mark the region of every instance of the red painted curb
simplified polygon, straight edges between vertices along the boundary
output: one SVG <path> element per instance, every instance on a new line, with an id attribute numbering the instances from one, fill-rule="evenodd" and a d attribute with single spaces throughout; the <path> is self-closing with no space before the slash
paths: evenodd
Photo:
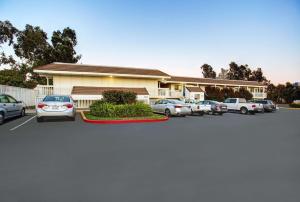
<path id="1" fill-rule="evenodd" d="M 139 123 L 156 122 L 161 122 L 169 120 L 169 117 L 167 117 L 160 119 L 143 119 L 127 120 L 95 120 L 87 119 L 84 114 L 85 113 L 81 112 L 81 115 L 84 121 L 84 122 L 96 124 L 122 124 L 135 123 Z"/>

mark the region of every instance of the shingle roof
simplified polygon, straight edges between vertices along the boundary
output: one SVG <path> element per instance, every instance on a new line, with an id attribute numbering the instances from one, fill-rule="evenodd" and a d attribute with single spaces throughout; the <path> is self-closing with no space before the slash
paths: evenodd
<path id="1" fill-rule="evenodd" d="M 167 79 L 167 81 L 174 82 L 199 83 L 217 84 L 230 85 L 246 85 L 261 86 L 265 86 L 264 84 L 259 82 L 253 81 L 234 80 L 217 79 L 205 78 L 185 77 L 175 76 L 171 76 L 171 78 L 169 79 Z"/>
<path id="2" fill-rule="evenodd" d="M 186 89 L 190 92 L 205 92 L 199 87 L 186 87 Z"/>
<path id="3" fill-rule="evenodd" d="M 133 92 L 137 94 L 138 95 L 149 95 L 149 94 L 146 88 L 133 88 L 115 87 L 96 87 L 78 86 L 74 86 L 72 90 L 71 94 L 76 95 L 101 95 L 104 91 L 113 90 L 128 92 Z"/>
<path id="4" fill-rule="evenodd" d="M 45 65 L 34 68 L 34 70 L 38 70 L 38 72 L 48 71 L 69 72 L 81 72 L 109 74 L 117 74 L 124 75 L 128 74 L 132 75 L 151 76 L 170 77 L 169 75 L 157 69 L 146 69 L 140 68 L 122 67 L 110 66 L 88 65 L 81 64 L 61 63 L 53 63 Z"/>

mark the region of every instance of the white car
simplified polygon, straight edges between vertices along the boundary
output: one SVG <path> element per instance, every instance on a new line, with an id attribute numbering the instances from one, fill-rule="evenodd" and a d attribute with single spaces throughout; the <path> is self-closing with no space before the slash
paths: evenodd
<path id="1" fill-rule="evenodd" d="M 161 113 L 166 115 L 167 116 L 183 116 L 183 117 L 190 114 L 191 113 L 191 109 L 190 106 L 181 101 L 173 99 L 163 99 L 155 102 L 155 104 L 151 105 L 153 112 L 157 113 Z"/>
<path id="2" fill-rule="evenodd" d="M 205 114 L 206 113 L 210 112 L 211 108 L 211 105 L 210 105 L 206 103 L 201 102 L 203 101 L 199 101 L 191 99 L 187 99 L 186 98 L 185 103 L 190 105 L 191 107 L 191 114 L 194 115 L 192 114 L 197 114 L 201 116 Z"/>
<path id="3" fill-rule="evenodd" d="M 228 98 L 223 102 L 227 107 L 228 111 L 237 111 L 241 113 L 242 114 L 246 114 L 250 113 L 251 114 L 255 114 L 256 112 L 260 112 L 264 109 L 263 108 L 262 104 L 247 102 L 245 98 Z"/>
<path id="4" fill-rule="evenodd" d="M 37 122 L 41 122 L 47 117 L 65 117 L 69 118 L 74 121 L 76 113 L 75 104 L 73 100 L 70 96 L 56 95 L 49 95 L 51 96 L 46 96 L 43 100 L 43 101 L 38 104 L 36 109 L 37 115 Z"/>

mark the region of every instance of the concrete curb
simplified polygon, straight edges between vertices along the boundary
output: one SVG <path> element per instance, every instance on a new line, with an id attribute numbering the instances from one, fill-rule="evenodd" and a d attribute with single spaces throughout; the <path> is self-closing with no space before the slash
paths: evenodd
<path id="1" fill-rule="evenodd" d="M 156 122 L 161 122 L 169 120 L 169 117 L 165 117 L 160 119 L 144 119 L 128 120 L 95 120 L 87 119 L 83 111 L 80 112 L 82 118 L 84 122 L 96 124 L 122 124 L 135 123 L 139 123 Z"/>
<path id="2" fill-rule="evenodd" d="M 296 108 L 284 107 L 280 107 L 280 108 L 292 110 L 300 110 L 300 108 Z"/>

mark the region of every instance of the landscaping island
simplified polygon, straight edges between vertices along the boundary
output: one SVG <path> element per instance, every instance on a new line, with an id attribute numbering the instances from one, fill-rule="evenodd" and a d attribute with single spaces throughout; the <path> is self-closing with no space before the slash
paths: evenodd
<path id="1" fill-rule="evenodd" d="M 136 102 L 136 94 L 131 92 L 115 91 L 107 91 L 103 93 L 103 99 L 95 102 L 90 107 L 90 111 L 81 113 L 82 117 L 85 122 L 102 124 L 125 123 L 130 123 L 153 122 L 159 122 L 168 120 L 169 118 L 163 115 L 153 114 L 151 107 L 147 104 L 140 102 Z"/>

